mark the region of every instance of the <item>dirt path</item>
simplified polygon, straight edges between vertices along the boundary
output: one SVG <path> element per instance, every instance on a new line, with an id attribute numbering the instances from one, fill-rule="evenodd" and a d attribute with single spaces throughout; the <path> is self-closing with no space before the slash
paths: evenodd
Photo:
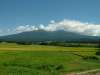
<path id="1" fill-rule="evenodd" d="M 90 70 L 82 72 L 75 73 L 73 72 L 74 73 L 63 74 L 66 75 L 100 75 L 100 69 L 93 69 L 95 70 Z"/>
<path id="2" fill-rule="evenodd" d="M 91 70 L 78 73 L 75 74 L 79 75 L 90 75 L 91 74 L 100 75 L 100 69 L 94 69 L 96 70 Z"/>

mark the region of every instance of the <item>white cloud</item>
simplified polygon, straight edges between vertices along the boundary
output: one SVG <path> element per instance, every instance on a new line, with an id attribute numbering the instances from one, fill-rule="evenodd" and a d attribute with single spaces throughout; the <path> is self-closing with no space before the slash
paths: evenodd
<path id="1" fill-rule="evenodd" d="M 55 20 L 51 20 L 50 23 L 55 23 Z"/>
<path id="2" fill-rule="evenodd" d="M 46 30 L 45 29 L 45 27 L 42 23 L 41 25 L 40 23 L 39 28 L 36 29 Z"/>
<path id="3" fill-rule="evenodd" d="M 39 25 L 41 26 L 36 27 L 35 25 L 31 26 L 33 25 L 28 25 L 18 26 L 16 29 L 16 31 L 21 32 L 28 31 L 41 30 L 41 29 L 47 31 L 53 31 L 62 30 L 67 31 L 74 32 L 82 34 L 96 36 L 100 36 L 100 24 L 96 25 L 98 24 L 87 23 L 79 22 L 81 21 L 69 20 L 66 19 L 58 22 L 53 21 L 55 20 L 49 21 L 51 22 L 47 25 L 46 26 L 42 24 Z"/>
<path id="4" fill-rule="evenodd" d="M 30 31 L 38 30 L 38 28 L 34 26 L 26 25 L 22 25 L 24 26 L 18 26 L 16 29 L 17 32 L 21 32 Z"/>

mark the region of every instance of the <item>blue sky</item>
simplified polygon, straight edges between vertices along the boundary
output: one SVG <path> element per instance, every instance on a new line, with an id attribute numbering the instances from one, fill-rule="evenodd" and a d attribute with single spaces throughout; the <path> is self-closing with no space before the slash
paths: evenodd
<path id="1" fill-rule="evenodd" d="M 100 24 L 100 0 L 0 0 L 0 35 L 11 34 L 9 33 L 14 33 L 14 31 L 10 31 L 9 29 L 13 29 L 17 27 L 17 26 L 29 24 L 27 25 L 35 25 L 35 26 L 40 24 L 44 24 L 46 25 L 52 20 L 60 21 L 64 19 L 75 20 L 82 22 L 94 23 L 95 24 Z"/>

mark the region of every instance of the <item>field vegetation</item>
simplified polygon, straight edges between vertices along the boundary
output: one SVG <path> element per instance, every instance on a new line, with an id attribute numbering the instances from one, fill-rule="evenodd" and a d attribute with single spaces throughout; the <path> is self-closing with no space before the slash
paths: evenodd
<path id="1" fill-rule="evenodd" d="M 0 45 L 0 75 L 62 75 L 66 73 L 75 72 L 79 72 L 89 70 L 96 69 L 100 69 L 100 56 L 95 54 L 100 49 L 95 46 L 92 47 L 88 46 L 84 47 L 86 46 L 77 47 L 71 46 L 73 47 L 59 46 L 41 45 L 32 44 L 30 45 L 25 45 L 21 44 L 11 43 L 2 42 Z"/>

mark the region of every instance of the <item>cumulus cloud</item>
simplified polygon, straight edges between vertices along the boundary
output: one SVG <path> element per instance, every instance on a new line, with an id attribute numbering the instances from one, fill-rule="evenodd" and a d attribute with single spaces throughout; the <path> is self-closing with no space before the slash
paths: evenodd
<path id="1" fill-rule="evenodd" d="M 53 31 L 62 30 L 72 32 L 78 33 L 86 35 L 95 36 L 100 36 L 100 25 L 99 24 L 97 25 L 98 24 L 86 23 L 82 22 L 73 20 L 69 20 L 65 19 L 61 21 L 59 21 L 57 22 L 53 20 L 51 21 L 49 21 L 51 22 L 47 25 L 40 24 L 37 28 L 36 25 L 26 25 L 18 26 L 16 29 L 16 31 L 20 32 L 31 31 L 38 30 Z"/>
<path id="2" fill-rule="evenodd" d="M 38 30 L 38 28 L 33 25 L 34 26 L 28 25 L 24 25 L 22 26 L 18 26 L 16 29 L 16 31 L 20 32 L 31 31 Z"/>

